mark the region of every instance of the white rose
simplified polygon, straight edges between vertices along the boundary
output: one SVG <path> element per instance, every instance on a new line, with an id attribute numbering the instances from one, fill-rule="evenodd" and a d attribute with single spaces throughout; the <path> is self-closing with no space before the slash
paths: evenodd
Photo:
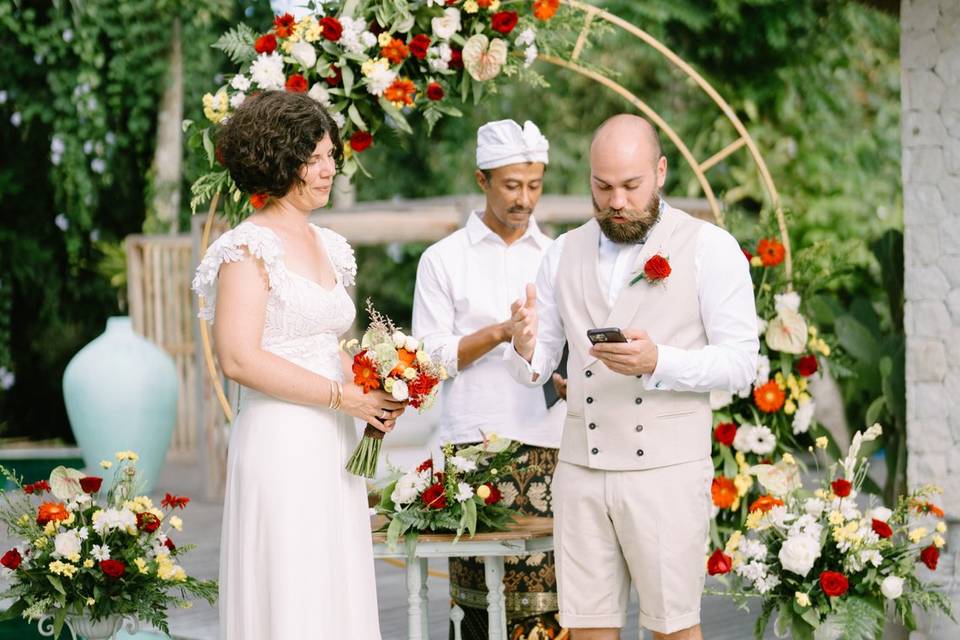
<path id="1" fill-rule="evenodd" d="M 81 547 L 81 541 L 76 531 L 71 530 L 57 535 L 54 542 L 55 552 L 58 556 L 65 557 L 69 557 L 80 553 Z"/>
<path id="2" fill-rule="evenodd" d="M 819 541 L 809 536 L 802 535 L 789 538 L 784 542 L 778 555 L 781 564 L 785 569 L 803 577 L 807 575 L 820 555 L 821 551 Z"/>
<path id="3" fill-rule="evenodd" d="M 397 330 L 392 334 L 391 338 L 396 348 L 403 348 L 406 342 L 406 336 L 402 331 Z"/>
<path id="4" fill-rule="evenodd" d="M 869 511 L 867 517 L 872 520 L 874 519 L 882 521 L 887 522 L 892 515 L 892 511 L 886 507 L 881 506 L 873 508 Z"/>
<path id="5" fill-rule="evenodd" d="M 321 83 L 315 83 L 308 92 L 308 95 L 323 106 L 325 107 L 330 105 L 329 93 L 326 87 Z"/>
<path id="6" fill-rule="evenodd" d="M 301 65 L 306 70 L 310 69 L 317 63 L 317 56 L 313 45 L 306 42 L 301 41 L 293 44 L 290 53 Z"/>
<path id="7" fill-rule="evenodd" d="M 419 340 L 418 340 L 412 336 L 407 336 L 405 341 L 404 348 L 408 352 L 415 353 L 419 350 L 420 344 Z"/>
<path id="8" fill-rule="evenodd" d="M 819 518 L 825 508 L 825 504 L 823 500 L 816 498 L 809 498 L 804 504 L 804 508 L 806 513 L 816 518 Z"/>
<path id="9" fill-rule="evenodd" d="M 899 598 L 903 592 L 904 578 L 892 575 L 884 579 L 881 584 L 881 593 L 887 598 L 893 600 Z"/>
<path id="10" fill-rule="evenodd" d="M 782 294 L 777 294 L 774 296 L 775 302 L 775 308 L 778 314 L 782 312 L 785 308 L 793 312 L 798 312 L 801 300 L 800 296 L 795 291 Z"/>
<path id="11" fill-rule="evenodd" d="M 401 380 L 394 380 L 391 392 L 393 399 L 399 402 L 403 402 L 409 398 L 409 393 L 407 383 Z"/>
<path id="12" fill-rule="evenodd" d="M 752 425 L 745 424 L 738 428 L 732 445 L 735 450 L 741 452 L 748 453 L 752 451 L 751 440 L 752 432 L 756 428 Z"/>
<path id="13" fill-rule="evenodd" d="M 455 8 L 448 8 L 444 11 L 444 15 L 440 17 L 436 17 L 431 20 L 433 31 L 437 38 L 443 40 L 448 40 L 455 34 L 460 31 L 461 25 L 461 18 L 460 11 Z"/>
<path id="14" fill-rule="evenodd" d="M 733 395 L 731 392 L 723 390 L 712 390 L 710 393 L 710 404 L 711 410 L 716 411 L 729 405 L 733 399 Z"/>

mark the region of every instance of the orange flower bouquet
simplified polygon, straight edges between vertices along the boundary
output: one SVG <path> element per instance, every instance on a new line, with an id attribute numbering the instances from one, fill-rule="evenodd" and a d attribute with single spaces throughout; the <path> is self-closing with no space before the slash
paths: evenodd
<path id="1" fill-rule="evenodd" d="M 430 357 L 419 340 L 400 331 L 390 319 L 377 312 L 368 299 L 367 308 L 371 323 L 360 341 L 350 340 L 343 347 L 353 358 L 354 383 L 362 387 L 365 393 L 381 388 L 399 402 L 404 402 L 421 411 L 428 409 L 434 404 L 440 381 L 446 380 L 447 374 L 444 367 Z M 368 424 L 365 430 L 363 438 L 347 463 L 346 469 L 356 475 L 371 478 L 375 476 L 384 432 Z"/>

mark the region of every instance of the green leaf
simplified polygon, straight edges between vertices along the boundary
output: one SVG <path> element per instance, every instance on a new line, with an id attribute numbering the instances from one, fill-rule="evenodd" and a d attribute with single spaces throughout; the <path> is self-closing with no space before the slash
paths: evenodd
<path id="1" fill-rule="evenodd" d="M 242 64 L 254 60 L 257 54 L 253 46 L 256 38 L 256 33 L 249 27 L 245 24 L 241 23 L 224 33 L 211 47 L 220 50 L 227 54 L 235 64 Z"/>
<path id="2" fill-rule="evenodd" d="M 27 608 L 27 603 L 22 599 L 18 600 L 10 607 L 6 611 L 0 612 L 0 621 L 5 621 L 14 619 L 20 617 L 21 613 Z"/>
<path id="3" fill-rule="evenodd" d="M 477 504 L 473 499 L 464 501 L 463 506 L 463 510 L 466 521 L 466 528 L 471 538 L 476 534 L 477 518 Z"/>
<path id="4" fill-rule="evenodd" d="M 873 640 L 882 636 L 882 632 L 885 616 L 883 606 L 869 600 L 855 596 L 848 596 L 836 601 L 833 613 L 826 618 L 821 626 L 825 635 L 829 637 L 838 637 L 847 640 Z"/>
<path id="5" fill-rule="evenodd" d="M 202 140 L 204 149 L 207 155 L 208 162 L 210 167 L 214 167 L 215 157 L 215 149 L 214 144 L 210 136 L 210 128 L 203 129 L 203 136 Z"/>
<path id="6" fill-rule="evenodd" d="M 879 396 L 869 406 L 865 414 L 865 424 L 873 424 L 881 421 L 881 418 L 887 409 L 887 407 L 884 396 Z"/>
<path id="7" fill-rule="evenodd" d="M 413 131 L 403 114 L 393 104 L 381 96 L 378 100 L 381 107 L 394 124 L 402 131 L 412 136 Z"/>
<path id="8" fill-rule="evenodd" d="M 839 343 L 850 355 L 866 364 L 875 362 L 879 354 L 877 339 L 865 326 L 850 315 L 838 317 L 835 327 Z"/>
<path id="9" fill-rule="evenodd" d="M 59 636 L 62 631 L 65 621 L 67 610 L 65 607 L 60 607 L 62 608 L 57 609 L 55 614 L 54 621 L 54 638 L 59 638 Z"/>
<path id="10" fill-rule="evenodd" d="M 62 583 L 59 577 L 48 573 L 47 578 L 48 580 L 55 589 L 61 594 L 65 596 L 67 595 Z"/>
<path id="11" fill-rule="evenodd" d="M 342 57 L 338 64 L 341 72 L 345 95 L 349 97 L 352 91 L 355 81 L 355 75 L 353 70 Z"/>
<path id="12" fill-rule="evenodd" d="M 347 111 L 351 121 L 362 131 L 367 131 L 367 126 L 360 114 L 359 111 L 352 102 L 349 106 Z"/>
<path id="13" fill-rule="evenodd" d="M 393 518 L 390 522 L 390 524 L 387 530 L 386 540 L 389 548 L 392 550 L 396 548 L 400 536 L 403 528 L 403 524 L 399 518 Z"/>
<path id="14" fill-rule="evenodd" d="M 439 102 L 433 105 L 434 108 L 442 113 L 452 117 L 462 117 L 463 113 L 458 109 L 451 104 L 442 102 Z"/>

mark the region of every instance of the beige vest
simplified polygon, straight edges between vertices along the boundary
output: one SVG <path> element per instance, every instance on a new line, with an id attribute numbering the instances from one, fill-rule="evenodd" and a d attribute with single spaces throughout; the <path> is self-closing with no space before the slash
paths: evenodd
<path id="1" fill-rule="evenodd" d="M 698 349 L 708 344 L 699 308 L 695 269 L 696 238 L 703 222 L 665 204 L 661 220 L 654 226 L 631 272 L 638 272 L 649 258 L 658 253 L 668 258 L 673 273 L 659 284 L 642 280 L 633 285 L 625 285 L 611 309 L 598 277 L 599 224 L 593 219 L 567 234 L 556 280 L 556 298 L 569 345 L 567 414 L 559 459 L 578 465 L 607 470 L 642 470 L 710 457 L 712 417 L 707 393 L 645 390 L 641 378 L 614 373 L 589 353 L 588 329 L 606 327 L 645 329 L 655 343 L 685 349 Z"/>

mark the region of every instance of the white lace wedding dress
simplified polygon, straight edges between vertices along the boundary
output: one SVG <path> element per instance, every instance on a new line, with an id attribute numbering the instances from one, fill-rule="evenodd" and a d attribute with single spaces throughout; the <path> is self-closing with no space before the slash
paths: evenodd
<path id="1" fill-rule="evenodd" d="M 231 429 L 220 563 L 220 638 L 227 640 L 378 640 L 380 636 L 370 528 L 364 482 L 343 469 L 359 438 L 350 417 L 321 407 L 292 404 L 243 387 L 239 410 Z M 207 251 L 194 278 L 193 290 L 204 297 L 203 319 L 213 320 L 218 272 L 222 263 L 241 260 L 251 254 L 261 261 L 268 277 L 269 289 L 262 348 L 329 378 L 343 380 L 338 337 L 351 326 L 356 310 L 344 287 L 352 285 L 357 268 L 351 247 L 341 235 L 312 225 L 313 231 L 324 245 L 338 278 L 332 290 L 285 268 L 281 239 L 268 228 L 245 221 L 219 238 Z"/>

